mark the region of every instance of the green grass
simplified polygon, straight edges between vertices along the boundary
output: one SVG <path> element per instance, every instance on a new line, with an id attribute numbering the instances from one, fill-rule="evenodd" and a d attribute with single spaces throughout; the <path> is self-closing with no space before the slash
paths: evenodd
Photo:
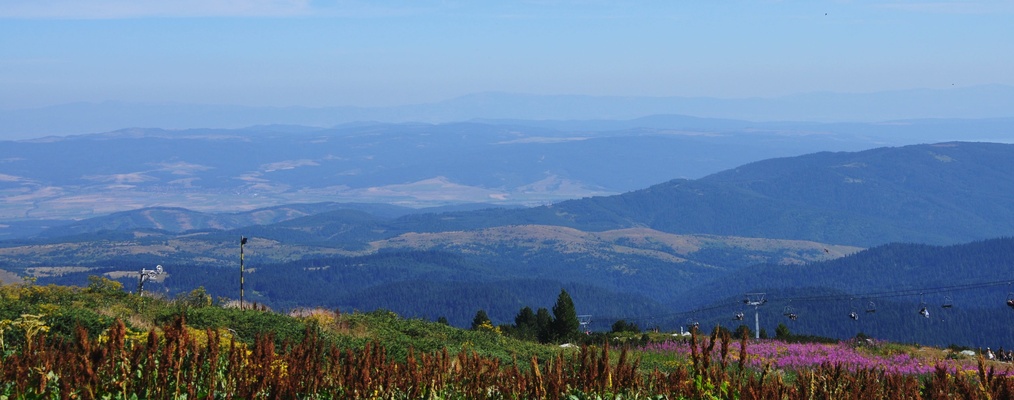
<path id="1" fill-rule="evenodd" d="M 95 339 L 118 318 L 134 331 L 144 331 L 169 325 L 179 315 L 184 316 L 187 326 L 201 330 L 208 329 L 230 332 L 238 341 L 250 344 L 260 335 L 272 337 L 279 346 L 301 342 L 309 327 L 326 341 L 343 348 L 362 349 L 369 343 L 382 343 L 391 357 L 403 361 L 411 348 L 416 352 L 432 353 L 447 350 L 450 355 L 466 352 L 507 362 L 517 359 L 522 366 L 533 356 L 548 360 L 561 351 L 560 347 L 518 340 L 493 331 L 471 331 L 419 319 L 406 319 L 386 310 L 338 314 L 332 311 L 316 310 L 300 317 L 266 311 L 245 310 L 215 306 L 201 288 L 173 300 L 125 294 L 118 282 L 96 277 L 88 287 L 61 286 L 53 285 L 40 286 L 29 283 L 0 286 L 0 320 L 14 320 L 24 314 L 41 315 L 53 338 L 72 339 L 77 326 L 84 327 L 91 339 Z M 23 343 L 24 332 L 15 327 L 3 333 L 8 344 Z"/>

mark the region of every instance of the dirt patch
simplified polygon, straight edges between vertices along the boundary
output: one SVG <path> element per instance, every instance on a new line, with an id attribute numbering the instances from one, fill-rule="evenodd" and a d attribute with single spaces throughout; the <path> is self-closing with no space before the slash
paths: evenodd
<path id="1" fill-rule="evenodd" d="M 35 277 L 49 277 L 60 276 L 71 273 L 87 272 L 93 269 L 88 267 L 68 266 L 54 266 L 52 267 L 34 267 L 28 268 L 24 271 L 29 275 Z"/>
<path id="2" fill-rule="evenodd" d="M 0 269 L 0 285 L 9 284 L 18 284 L 23 283 L 23 279 L 15 273 L 8 271 Z"/>

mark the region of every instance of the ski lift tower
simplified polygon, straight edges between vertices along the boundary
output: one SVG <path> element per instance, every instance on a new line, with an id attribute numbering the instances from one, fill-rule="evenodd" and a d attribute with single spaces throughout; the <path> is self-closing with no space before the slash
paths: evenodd
<path id="1" fill-rule="evenodd" d="M 759 307 L 767 302 L 765 297 L 765 293 L 747 293 L 743 301 L 745 305 L 752 306 L 755 308 L 755 338 L 759 339 L 760 328 L 759 325 Z"/>
<path id="2" fill-rule="evenodd" d="M 241 236 L 240 245 L 240 308 L 241 310 L 245 309 L 244 304 L 244 246 L 247 242 L 247 238 L 245 236 Z"/>
<path id="3" fill-rule="evenodd" d="M 157 265 L 155 269 L 151 270 L 143 268 L 139 271 L 139 280 L 137 294 L 141 295 L 143 290 L 143 286 L 145 282 L 153 279 L 159 275 L 163 274 L 163 268 L 161 265 Z"/>
<path id="4" fill-rule="evenodd" d="M 590 332 L 587 327 L 591 320 L 592 315 L 577 315 L 580 327 L 582 332 L 589 334 Z"/>

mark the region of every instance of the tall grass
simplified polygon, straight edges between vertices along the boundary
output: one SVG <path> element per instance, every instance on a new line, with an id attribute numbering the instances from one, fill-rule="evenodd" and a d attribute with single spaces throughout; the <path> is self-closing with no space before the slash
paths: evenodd
<path id="1" fill-rule="evenodd" d="M 421 352 L 410 349 L 405 357 L 391 357 L 383 345 L 374 342 L 361 349 L 341 348 L 323 339 L 310 323 L 301 342 L 277 344 L 273 337 L 261 335 L 248 346 L 214 329 L 200 331 L 187 327 L 182 317 L 158 330 L 151 330 L 142 338 L 134 338 L 118 319 L 100 340 L 92 340 L 84 329 L 79 329 L 72 340 L 50 340 L 42 334 L 0 357 L 0 395 L 10 398 L 219 399 L 291 399 L 296 398 L 341 399 L 476 399 L 657 397 L 699 399 L 733 398 L 748 399 L 935 399 L 942 398 L 997 399 L 1014 397 L 1014 381 L 987 368 L 982 361 L 975 375 L 938 366 L 928 375 L 893 373 L 885 368 L 852 366 L 828 362 L 795 371 L 794 379 L 788 380 L 770 364 L 757 368 L 750 363 L 750 346 L 745 337 L 737 342 L 718 330 L 704 338 L 695 331 L 688 343 L 689 361 L 670 369 L 645 368 L 629 348 L 612 349 L 607 343 L 549 357 L 507 361 L 466 351 L 452 355 L 448 350 Z"/>

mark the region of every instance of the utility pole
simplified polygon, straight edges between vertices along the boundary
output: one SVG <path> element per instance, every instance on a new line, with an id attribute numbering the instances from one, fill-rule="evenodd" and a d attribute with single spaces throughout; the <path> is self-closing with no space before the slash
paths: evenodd
<path id="1" fill-rule="evenodd" d="M 755 339 L 759 339 L 760 330 L 759 323 L 759 306 L 767 302 L 765 297 L 765 293 L 747 293 L 743 301 L 745 305 L 754 306 L 755 310 Z"/>
<path id="2" fill-rule="evenodd" d="M 248 242 L 246 237 L 241 236 L 240 247 L 240 310 L 245 309 L 244 298 L 244 245 Z"/>

